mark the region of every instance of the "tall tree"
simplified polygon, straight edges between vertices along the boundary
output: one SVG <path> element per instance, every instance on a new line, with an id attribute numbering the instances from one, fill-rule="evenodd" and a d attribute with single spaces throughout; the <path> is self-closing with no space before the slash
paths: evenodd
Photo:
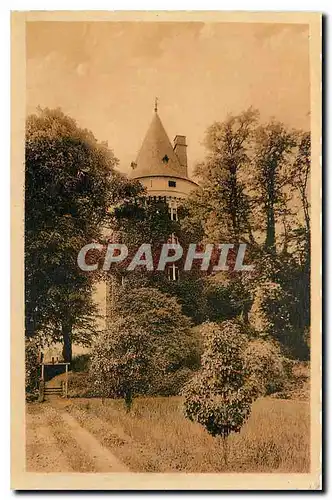
<path id="1" fill-rule="evenodd" d="M 121 198 L 123 185 L 120 175 L 114 170 L 117 161 L 112 152 L 105 143 L 98 143 L 90 131 L 80 128 L 73 119 L 63 114 L 61 110 L 39 109 L 38 113 L 28 117 L 26 125 L 25 180 L 25 288 L 26 334 L 30 337 L 41 332 L 53 341 L 62 341 L 64 359 L 70 362 L 72 340 L 88 342 L 95 327 L 94 318 L 96 311 L 92 298 L 94 278 L 92 274 L 80 270 L 77 264 L 77 256 L 80 249 L 88 243 L 101 237 L 101 228 L 107 214 L 107 208 Z"/>
<path id="2" fill-rule="evenodd" d="M 276 225 L 278 220 L 283 220 L 283 216 L 287 211 L 287 207 L 290 178 L 290 169 L 292 156 L 296 143 L 295 133 L 287 129 L 281 122 L 277 122 L 272 120 L 267 125 L 263 125 L 257 128 L 255 140 L 253 160 L 253 170 L 254 172 L 252 190 L 253 194 L 252 200 L 256 210 L 258 226 L 259 231 L 263 229 L 265 236 L 265 249 L 271 252 L 276 252 Z"/>
<path id="3" fill-rule="evenodd" d="M 258 112 L 251 108 L 236 116 L 230 116 L 223 122 L 217 122 L 208 128 L 206 135 L 206 146 L 209 152 L 207 159 L 196 168 L 196 175 L 202 188 L 195 191 L 186 204 L 190 214 L 194 212 L 195 227 L 201 225 L 204 236 L 208 238 L 210 243 L 224 241 L 238 243 L 243 236 L 251 234 L 248 208 L 248 199 L 245 191 L 246 169 L 250 163 L 249 149 L 258 117 Z"/>
<path id="4" fill-rule="evenodd" d="M 290 130 L 283 124 L 274 120 L 262 125 L 258 125 L 258 113 L 250 109 L 239 115 L 214 124 L 208 129 L 206 142 L 208 153 L 205 161 L 198 166 L 197 173 L 201 186 L 190 195 L 184 206 L 184 216 L 180 226 L 185 232 L 192 235 L 192 239 L 206 243 L 237 243 L 241 241 L 248 243 L 247 252 L 254 267 L 254 273 L 218 273 L 215 277 L 218 285 L 206 290 L 207 318 L 218 320 L 240 315 L 245 323 L 250 323 L 249 312 L 253 305 L 257 308 L 258 295 L 264 295 L 265 313 L 269 315 L 270 334 L 284 345 L 287 352 L 298 357 L 307 357 L 309 352 L 303 340 L 309 325 L 310 306 L 310 206 L 308 198 L 308 188 L 310 165 L 310 134 Z M 281 292 L 271 298 L 264 294 L 265 287 L 270 285 Z M 232 270 L 230 254 L 227 262 Z M 212 283 L 214 278 L 210 277 L 205 283 Z M 218 304 L 219 313 L 214 308 L 214 304 Z"/>
<path id="5" fill-rule="evenodd" d="M 186 216 L 183 220 L 182 227 L 187 232 L 193 232 L 200 241 L 211 243 L 228 243 L 237 245 L 241 242 L 255 243 L 252 226 L 248 192 L 248 179 L 251 162 L 251 155 L 255 131 L 259 114 L 257 110 L 251 108 L 237 115 L 229 115 L 224 122 L 215 122 L 206 132 L 206 145 L 208 152 L 207 159 L 196 168 L 196 174 L 201 188 L 194 191 L 185 204 L 184 209 Z M 238 296 L 243 318 L 247 321 L 247 311 L 249 306 L 248 293 L 239 272 L 232 275 L 232 283 L 239 292 Z M 224 310 L 230 309 L 229 304 L 225 304 Z"/>
<path id="6" fill-rule="evenodd" d="M 309 132 L 299 132 L 297 139 L 298 143 L 297 153 L 295 159 L 291 172 L 291 185 L 297 194 L 299 201 L 300 209 L 297 214 L 296 220 L 294 220 L 290 238 L 292 246 L 294 263 L 293 268 L 293 289 L 296 299 L 294 302 L 294 309 L 292 317 L 299 339 L 298 346 L 298 350 L 303 358 L 308 358 L 310 353 L 309 349 L 310 305 L 310 278 L 311 264 L 310 260 L 311 252 L 310 215 L 310 200 L 309 196 L 311 156 L 311 138 Z"/>
<path id="7" fill-rule="evenodd" d="M 299 198 L 300 212 L 300 216 L 297 217 L 297 230 L 295 235 L 299 244 L 298 250 L 302 250 L 299 256 L 302 262 L 303 261 L 309 260 L 310 252 L 310 206 L 309 193 L 311 154 L 311 138 L 309 132 L 299 132 L 297 138 L 297 153 L 291 169 L 291 179 L 290 184 L 293 189 Z"/>
<path id="8" fill-rule="evenodd" d="M 300 133 L 298 151 L 294 165 L 293 173 L 294 173 L 293 181 L 294 185 L 299 191 L 304 217 L 306 231 L 308 234 L 309 239 L 310 237 L 310 204 L 308 195 L 308 191 L 310 178 L 311 150 L 311 137 L 309 132 Z"/>

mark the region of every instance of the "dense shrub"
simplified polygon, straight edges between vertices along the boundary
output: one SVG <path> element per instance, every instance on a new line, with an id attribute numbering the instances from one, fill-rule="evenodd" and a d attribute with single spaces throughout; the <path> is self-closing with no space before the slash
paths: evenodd
<path id="1" fill-rule="evenodd" d="M 88 373 L 84 372 L 71 372 L 68 376 L 68 397 L 73 398 L 79 398 L 102 397 L 102 392 L 98 391 L 93 382 L 93 380 Z"/>
<path id="2" fill-rule="evenodd" d="M 87 372 L 89 369 L 90 354 L 82 354 L 73 357 L 70 367 L 73 372 Z"/>
<path id="3" fill-rule="evenodd" d="M 38 396 L 38 387 L 40 374 L 39 355 L 40 350 L 39 349 L 38 341 L 35 339 L 25 339 L 25 384 L 26 398 L 30 399 Z"/>
<path id="4" fill-rule="evenodd" d="M 188 368 L 185 367 L 174 372 L 167 373 L 160 376 L 155 376 L 148 392 L 149 395 L 160 396 L 176 396 L 180 394 L 183 388 L 188 381 L 194 376 L 195 372 Z"/>
<path id="5" fill-rule="evenodd" d="M 127 284 L 119 292 L 114 307 L 113 316 L 115 320 L 124 318 L 133 325 L 133 329 L 143 329 L 149 339 L 149 345 L 152 349 L 153 363 L 155 367 L 146 388 L 140 387 L 140 394 L 167 395 L 177 395 L 188 378 L 192 370 L 198 369 L 200 362 L 201 348 L 199 335 L 191 327 L 191 321 L 183 312 L 182 306 L 175 297 L 149 286 L 134 287 L 135 283 Z"/>
<path id="6" fill-rule="evenodd" d="M 139 394 L 145 394 L 149 386 L 154 373 L 158 373 L 158 364 L 152 335 L 148 330 L 143 328 L 132 320 L 128 319 L 119 319 L 112 323 L 108 331 L 104 332 L 97 338 L 92 347 L 90 369 L 90 375 L 93 380 L 95 389 L 102 394 L 103 397 L 120 397 L 124 398 L 128 411 L 131 409 L 133 398 Z"/>
<path id="7" fill-rule="evenodd" d="M 287 373 L 284 359 L 281 353 L 279 345 L 271 340 L 256 339 L 249 342 L 244 351 L 244 359 L 246 368 L 251 374 L 252 381 L 260 395 L 266 395 L 274 393 L 283 389 L 287 379 Z"/>
<path id="8" fill-rule="evenodd" d="M 211 279 L 206 281 L 204 293 L 205 293 L 206 309 L 206 318 L 210 321 L 215 322 L 223 321 L 229 319 L 233 319 L 241 313 L 241 306 L 239 303 L 241 299 L 239 291 L 237 290 L 232 282 L 220 283 L 215 280 Z M 242 288 L 240 292 L 243 292 Z"/>
<path id="9" fill-rule="evenodd" d="M 119 293 L 114 308 L 114 317 L 130 319 L 136 326 L 148 332 L 153 338 L 154 349 L 158 360 L 158 364 L 165 372 L 170 371 L 174 371 L 185 366 L 189 368 L 195 368 L 199 363 L 199 358 L 196 351 L 196 347 L 191 330 L 191 323 L 188 317 L 183 314 L 181 306 L 174 297 L 162 292 L 156 288 L 147 287 L 133 288 L 129 286 L 124 286 Z"/>
<path id="10" fill-rule="evenodd" d="M 258 284 L 253 292 L 254 300 L 249 315 L 249 320 L 252 326 L 262 338 L 272 338 L 279 343 L 284 355 L 295 359 L 308 360 L 310 357 L 310 346 L 308 340 L 309 323 L 308 310 L 304 309 L 303 299 L 299 290 L 303 286 L 301 283 L 301 276 L 298 277 L 299 282 L 298 284 L 291 266 L 285 276 L 277 276 L 278 280 L 267 279 Z"/>
<path id="11" fill-rule="evenodd" d="M 213 436 L 221 436 L 223 440 L 224 459 L 227 463 L 227 437 L 233 432 L 239 432 L 251 413 L 251 404 L 257 395 L 255 387 L 251 385 L 250 374 L 246 368 L 243 353 L 247 341 L 245 336 L 242 332 L 240 324 L 234 321 L 225 321 L 219 325 L 215 323 L 207 323 L 203 325 L 201 331 L 204 341 L 204 350 L 201 362 L 201 368 L 184 388 L 184 413 L 187 418 L 200 424 Z"/>

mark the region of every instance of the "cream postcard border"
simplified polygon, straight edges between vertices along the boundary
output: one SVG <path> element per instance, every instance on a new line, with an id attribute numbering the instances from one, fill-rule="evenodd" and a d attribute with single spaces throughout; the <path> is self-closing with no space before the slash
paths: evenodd
<path id="1" fill-rule="evenodd" d="M 321 79 L 321 14 L 302 12 L 239 12 L 235 13 L 218 11 L 203 12 L 195 11 L 126 12 L 114 11 L 33 11 L 29 12 L 12 12 L 11 21 L 11 306 L 11 488 L 18 490 L 226 490 L 268 490 L 321 489 L 321 388 L 322 344 L 321 251 L 322 247 L 321 226 L 321 119 L 322 112 Z M 25 24 L 30 21 L 95 21 L 188 22 L 287 23 L 308 24 L 310 29 L 311 130 L 312 142 L 311 197 L 312 230 L 311 267 L 311 472 L 307 474 L 273 474 L 259 473 L 253 474 L 233 473 L 229 474 L 177 473 L 111 473 L 107 474 L 91 473 L 34 473 L 25 471 L 25 408 L 24 335 L 24 146 L 25 124 Z"/>

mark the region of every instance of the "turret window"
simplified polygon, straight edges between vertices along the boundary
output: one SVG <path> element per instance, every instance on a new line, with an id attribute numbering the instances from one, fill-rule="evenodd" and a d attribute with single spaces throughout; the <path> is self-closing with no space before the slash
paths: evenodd
<path id="1" fill-rule="evenodd" d="M 169 162 L 169 158 L 166 154 L 162 159 L 163 163 L 167 164 Z"/>
<path id="2" fill-rule="evenodd" d="M 169 208 L 169 212 L 170 218 L 172 221 L 176 221 L 178 220 L 177 207 L 170 206 Z"/>
<path id="3" fill-rule="evenodd" d="M 176 181 L 168 181 L 168 186 L 171 187 L 176 187 Z"/>
<path id="4" fill-rule="evenodd" d="M 167 272 L 169 282 L 170 281 L 178 281 L 180 277 L 179 270 L 179 268 L 173 264 L 172 266 L 168 267 Z"/>

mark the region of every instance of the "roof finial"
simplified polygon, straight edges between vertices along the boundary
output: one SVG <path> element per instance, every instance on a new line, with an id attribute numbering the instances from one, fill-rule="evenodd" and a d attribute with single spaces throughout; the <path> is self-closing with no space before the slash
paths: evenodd
<path id="1" fill-rule="evenodd" d="M 158 108 L 158 97 L 155 97 L 155 105 L 154 110 L 157 114 Z"/>

